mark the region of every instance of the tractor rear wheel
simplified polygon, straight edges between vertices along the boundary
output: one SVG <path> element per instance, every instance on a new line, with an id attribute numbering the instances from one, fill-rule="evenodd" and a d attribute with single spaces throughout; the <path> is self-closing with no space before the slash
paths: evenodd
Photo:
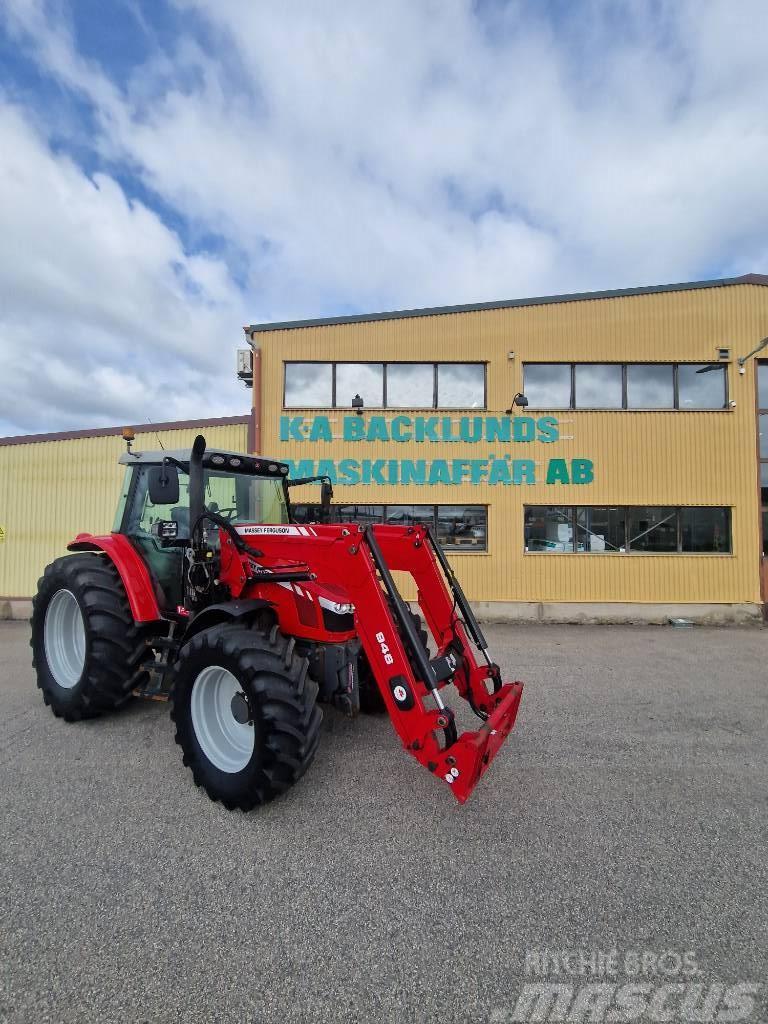
<path id="1" fill-rule="evenodd" d="M 220 800 L 227 808 L 248 811 L 279 796 L 299 780 L 313 760 L 319 741 L 322 712 L 317 703 L 318 686 L 307 674 L 307 659 L 296 654 L 294 641 L 281 634 L 276 626 L 266 631 L 241 625 L 219 624 L 197 634 L 180 650 L 174 670 L 171 698 L 171 716 L 176 725 L 175 739 L 183 751 L 183 763 L 191 769 L 196 785 L 201 786 L 212 800 Z"/>
<path id="2" fill-rule="evenodd" d="M 130 690 L 146 681 L 141 665 L 153 654 L 145 645 L 141 628 L 135 624 L 120 575 L 110 560 L 102 555 L 82 553 L 58 558 L 46 568 L 33 601 L 32 632 L 33 665 L 44 700 L 56 716 L 72 722 L 118 707 L 130 697 Z"/>

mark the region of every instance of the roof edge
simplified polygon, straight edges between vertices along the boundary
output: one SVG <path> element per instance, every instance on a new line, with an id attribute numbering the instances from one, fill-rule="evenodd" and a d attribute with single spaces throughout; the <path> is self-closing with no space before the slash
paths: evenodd
<path id="1" fill-rule="evenodd" d="M 0 437 L 0 446 L 7 446 L 65 440 L 73 440 L 97 437 L 122 435 L 123 426 L 115 427 L 94 428 L 60 432 L 19 435 Z M 246 415 L 203 419 L 161 422 L 141 425 L 130 424 L 138 435 L 162 430 L 174 430 L 224 426 L 229 425 L 248 425 L 251 417 Z"/>
<path id="2" fill-rule="evenodd" d="M 244 328 L 246 333 L 264 333 L 272 331 L 322 326 L 329 326 L 421 317 L 541 305 L 615 298 L 670 292 L 677 292 L 748 284 L 768 286 L 768 275 L 750 273 L 738 277 L 610 290 L 533 297 L 518 299 L 389 311 L 256 324 L 252 324 Z"/>

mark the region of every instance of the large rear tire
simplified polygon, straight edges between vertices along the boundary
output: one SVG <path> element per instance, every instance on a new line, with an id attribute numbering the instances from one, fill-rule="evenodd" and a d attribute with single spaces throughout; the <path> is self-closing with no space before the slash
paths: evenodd
<path id="1" fill-rule="evenodd" d="M 146 681 L 142 663 L 153 655 L 145 645 L 142 630 L 134 621 L 120 575 L 111 561 L 103 555 L 82 553 L 58 558 L 46 568 L 33 601 L 32 634 L 33 665 L 44 700 L 56 716 L 72 722 L 116 708 L 129 698 L 131 689 Z"/>
<path id="2" fill-rule="evenodd" d="M 301 778 L 313 760 L 319 742 L 322 713 L 316 702 L 318 686 L 308 675 L 307 659 L 296 654 L 294 641 L 280 634 L 276 625 L 270 631 L 222 623 L 196 634 L 180 651 L 174 670 L 171 700 L 171 716 L 176 725 L 175 739 L 183 751 L 183 763 L 191 769 L 196 785 L 202 787 L 213 801 L 221 801 L 226 808 L 248 811 L 281 795 Z"/>

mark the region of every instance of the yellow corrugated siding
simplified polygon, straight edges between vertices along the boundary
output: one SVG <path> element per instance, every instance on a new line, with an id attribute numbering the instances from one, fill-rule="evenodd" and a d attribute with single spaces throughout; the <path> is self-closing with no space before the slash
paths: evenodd
<path id="1" fill-rule="evenodd" d="M 471 598 L 490 601 L 637 602 L 759 602 L 758 498 L 753 360 L 741 377 L 734 361 L 768 333 L 768 289 L 755 284 L 696 290 L 275 331 L 256 335 L 263 359 L 263 450 L 280 458 L 408 458 L 447 459 L 481 457 L 509 450 L 514 458 L 589 458 L 594 462 L 595 480 L 587 485 L 336 486 L 336 502 L 482 504 L 489 505 L 488 554 L 450 554 Z M 731 348 L 729 386 L 735 409 L 712 412 L 555 412 L 561 427 L 561 440 L 548 444 L 334 442 L 280 442 L 284 360 L 488 361 L 488 415 L 500 415 L 523 385 L 523 363 L 533 361 L 593 362 L 608 361 L 713 361 L 720 346 Z M 733 507 L 733 555 L 674 555 L 524 554 L 523 549 L 523 504 L 727 505 Z M 424 414 L 425 410 L 387 410 L 384 416 Z M 345 410 L 329 411 L 339 433 Z M 290 410 L 288 414 L 314 416 L 323 410 Z M 452 418 L 478 411 L 451 411 Z"/>
<path id="2" fill-rule="evenodd" d="M 111 531 L 124 470 L 117 461 L 126 446 L 120 436 L 105 436 L 43 441 L 0 446 L 0 525 L 5 531 L 5 540 L 0 545 L 0 597 L 27 597 L 32 595 L 43 569 L 53 558 L 66 553 L 66 545 L 79 532 L 105 533 Z M 243 424 L 219 424 L 187 429 L 139 431 L 136 436 L 134 450 L 158 449 L 158 437 L 166 449 L 190 448 L 196 434 L 203 432 L 209 446 L 244 452 L 247 446 L 247 426 Z"/>

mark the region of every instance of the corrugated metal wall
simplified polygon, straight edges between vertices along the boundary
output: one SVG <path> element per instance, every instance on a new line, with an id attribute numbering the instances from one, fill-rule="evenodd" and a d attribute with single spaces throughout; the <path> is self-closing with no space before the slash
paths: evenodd
<path id="1" fill-rule="evenodd" d="M 734 362 L 768 333 L 768 288 L 752 284 L 715 288 L 267 332 L 255 336 L 263 350 L 263 450 L 280 458 L 429 458 L 474 458 L 509 450 L 514 458 L 588 458 L 594 462 L 595 482 L 586 485 L 336 486 L 335 501 L 364 503 L 480 503 L 489 505 L 489 553 L 450 555 L 472 599 L 494 601 L 759 602 L 759 537 L 753 361 L 741 377 Z M 710 412 L 557 412 L 562 439 L 551 444 L 499 444 L 348 442 L 280 442 L 284 360 L 488 361 L 488 415 L 502 415 L 522 386 L 524 361 L 600 362 L 715 361 L 720 345 L 732 349 L 728 386 L 736 408 Z M 733 508 L 733 555 L 525 554 L 523 548 L 523 504 L 578 505 L 727 505 Z M 334 435 L 340 435 L 344 410 L 333 410 Z M 385 416 L 425 414 L 425 410 L 387 410 Z M 313 417 L 323 410 L 290 410 L 287 414 Z"/>
<path id="2" fill-rule="evenodd" d="M 117 461 L 126 446 L 120 435 L 111 435 L 0 445 L 0 525 L 5 533 L 0 547 L 0 596 L 25 598 L 33 594 L 43 569 L 53 558 L 66 553 L 66 544 L 79 532 L 105 533 L 111 530 L 124 471 Z M 209 446 L 238 451 L 247 450 L 247 421 L 218 424 L 201 424 L 180 429 L 153 428 L 137 432 L 134 450 L 159 448 L 158 437 L 166 449 L 189 448 L 198 432 L 204 433 Z"/>

